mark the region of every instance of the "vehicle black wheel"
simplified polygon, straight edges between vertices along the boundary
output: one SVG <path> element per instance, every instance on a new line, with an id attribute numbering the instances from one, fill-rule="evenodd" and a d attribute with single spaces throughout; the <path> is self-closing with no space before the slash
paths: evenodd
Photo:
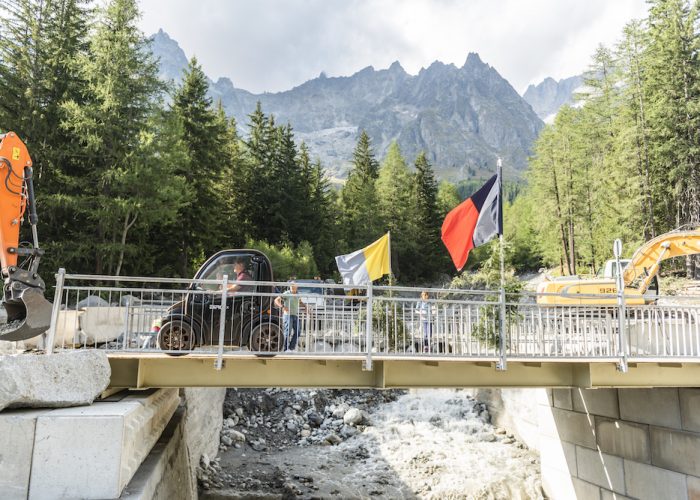
<path id="1" fill-rule="evenodd" d="M 192 325 L 183 321 L 178 320 L 165 323 L 161 328 L 158 334 L 158 345 L 162 350 L 169 351 L 189 351 L 193 349 L 195 345 L 195 333 Z"/>
<path id="2" fill-rule="evenodd" d="M 251 332 L 250 345 L 251 351 L 266 352 L 280 352 L 282 345 L 282 333 L 278 324 L 270 322 L 265 322 L 254 326 Z"/>

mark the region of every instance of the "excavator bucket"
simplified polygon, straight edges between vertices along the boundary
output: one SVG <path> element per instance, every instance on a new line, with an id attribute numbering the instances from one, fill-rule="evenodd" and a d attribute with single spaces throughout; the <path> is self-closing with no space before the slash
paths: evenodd
<path id="1" fill-rule="evenodd" d="M 41 290 L 36 288 L 26 288 L 19 297 L 3 303 L 7 314 L 8 323 L 0 324 L 0 341 L 17 341 L 26 340 L 37 336 L 47 331 L 50 325 L 52 310 L 52 304 L 46 300 Z"/>

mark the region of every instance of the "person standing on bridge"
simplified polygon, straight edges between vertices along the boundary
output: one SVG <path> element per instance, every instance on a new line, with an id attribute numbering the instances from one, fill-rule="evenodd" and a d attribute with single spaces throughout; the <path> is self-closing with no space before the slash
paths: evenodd
<path id="1" fill-rule="evenodd" d="M 293 280 L 290 284 L 290 289 L 275 299 L 275 305 L 283 310 L 284 342 L 284 352 L 295 352 L 300 329 L 299 310 L 301 306 L 307 312 L 307 307 L 298 295 L 298 284 Z"/>
<path id="2" fill-rule="evenodd" d="M 432 305 L 429 301 L 429 294 L 426 290 L 421 293 L 421 299 L 418 303 L 416 308 L 422 324 L 423 330 L 423 352 L 429 352 L 432 333 Z"/>

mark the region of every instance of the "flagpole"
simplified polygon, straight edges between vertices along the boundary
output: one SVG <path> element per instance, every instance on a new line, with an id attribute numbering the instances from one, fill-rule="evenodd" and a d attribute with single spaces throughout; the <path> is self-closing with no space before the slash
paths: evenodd
<path id="1" fill-rule="evenodd" d="M 506 304 L 505 283 L 503 227 L 502 221 L 503 213 L 502 171 L 502 160 L 498 156 L 497 163 L 497 168 L 498 186 L 499 192 L 498 196 L 499 202 L 498 221 L 497 221 L 499 236 L 500 258 L 500 329 L 500 359 L 496 366 L 497 370 L 507 370 L 506 347 Z"/>
<path id="2" fill-rule="evenodd" d="M 502 226 L 503 195 L 502 184 L 502 161 L 500 157 L 497 158 L 497 172 L 499 187 L 499 219 L 497 222 L 499 226 L 498 230 L 499 234 L 500 258 L 500 280 L 501 288 L 505 288 L 504 253 L 504 246 Z"/>
<path id="3" fill-rule="evenodd" d="M 391 244 L 390 231 L 387 232 L 388 239 L 388 243 L 389 265 L 389 286 L 393 288 L 393 276 L 391 258 Z M 389 292 L 389 296 L 391 297 L 393 296 L 393 292 L 391 289 Z"/>

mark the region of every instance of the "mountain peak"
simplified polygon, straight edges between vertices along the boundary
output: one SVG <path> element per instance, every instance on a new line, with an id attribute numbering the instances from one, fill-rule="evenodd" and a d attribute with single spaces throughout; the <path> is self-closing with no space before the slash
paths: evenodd
<path id="1" fill-rule="evenodd" d="M 565 104 L 570 104 L 573 100 L 573 95 L 576 91 L 583 83 L 583 78 L 580 74 L 575 76 L 561 79 L 558 81 L 551 77 L 546 77 L 543 81 L 536 85 L 533 84 L 529 85 L 523 96 L 540 118 L 546 121 L 550 120 L 557 112 L 559 108 Z"/>
<path id="2" fill-rule="evenodd" d="M 388 70 L 392 72 L 403 73 L 405 73 L 405 71 L 398 60 L 396 60 L 389 66 Z"/>
<path id="3" fill-rule="evenodd" d="M 182 76 L 182 70 L 188 66 L 188 60 L 184 52 L 175 39 L 174 41 L 162 28 L 149 38 L 151 42 L 151 51 L 160 59 L 159 70 L 159 77 L 165 81 L 173 80 L 178 82 Z"/>
<path id="4" fill-rule="evenodd" d="M 484 65 L 484 64 L 480 57 L 478 53 L 474 52 L 469 52 L 464 64 L 463 67 L 465 67 L 477 65 Z"/>

